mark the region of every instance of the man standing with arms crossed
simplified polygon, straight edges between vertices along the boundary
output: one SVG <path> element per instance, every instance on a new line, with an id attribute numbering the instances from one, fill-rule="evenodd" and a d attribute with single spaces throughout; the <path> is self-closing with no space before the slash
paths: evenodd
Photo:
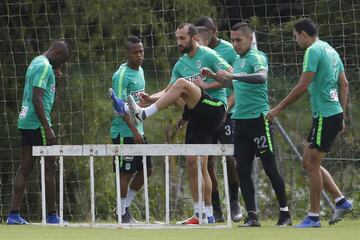
<path id="1" fill-rule="evenodd" d="M 144 49 L 140 39 L 134 36 L 130 36 L 126 41 L 127 62 L 120 65 L 119 69 L 113 74 L 112 83 L 113 91 L 112 96 L 116 96 L 121 99 L 126 99 L 131 95 L 137 102 L 141 92 L 144 92 L 145 88 L 145 83 L 144 72 L 141 66 L 144 58 Z M 138 223 L 133 217 L 129 209 L 130 205 L 136 194 L 140 190 L 144 183 L 142 156 L 121 156 L 120 159 L 121 209 L 122 219 L 122 223 Z M 131 121 L 129 114 L 125 114 L 122 116 L 114 116 L 111 127 L 111 136 L 113 144 L 146 144 L 147 142 L 144 133 L 143 123 L 136 124 Z M 152 173 L 152 164 L 150 156 L 147 156 L 147 173 L 149 177 Z"/>
<path id="2" fill-rule="evenodd" d="M 207 67 L 211 69 L 215 72 L 230 70 L 231 68 L 216 52 L 206 47 L 198 46 L 196 39 L 197 32 L 194 25 L 189 23 L 183 23 L 176 29 L 176 36 L 178 48 L 183 55 L 174 66 L 171 79 L 169 85 L 162 91 L 150 96 L 144 93 L 140 95 L 144 103 L 153 103 L 149 107 L 141 108 L 130 97 L 127 104 L 118 99 L 114 99 L 114 106 L 118 113 L 125 113 L 130 112 L 135 120 L 141 122 L 157 112 L 174 103 L 180 98 L 186 103 L 189 119 L 186 132 L 185 144 L 210 144 L 213 131 L 220 123 L 224 116 L 226 105 L 226 97 L 224 89 L 216 89 L 205 92 L 193 83 L 196 79 L 201 78 L 206 82 L 211 82 L 215 80 L 203 77 L 200 73 L 201 67 Z M 200 207 L 203 208 L 204 204 L 198 202 L 198 193 L 196 156 L 188 156 L 186 161 L 188 173 L 190 181 L 190 189 L 194 203 L 194 216 L 180 223 L 185 224 L 199 224 L 199 217 Z M 211 203 L 211 180 L 208 173 L 207 166 L 207 156 L 202 161 L 202 170 L 205 207 L 202 218 L 202 223 L 214 222 Z"/>
<path id="3" fill-rule="evenodd" d="M 303 72 L 298 83 L 286 97 L 267 114 L 267 119 L 272 120 L 285 108 L 299 99 L 307 89 L 310 94 L 310 99 L 313 117 L 313 124 L 308 139 L 308 145 L 305 147 L 303 157 L 303 166 L 308 174 L 310 187 L 310 206 L 309 213 L 301 223 L 295 227 L 302 228 L 317 227 L 321 226 L 319 213 L 320 211 L 320 198 L 323 187 L 330 192 L 336 203 L 336 209 L 328 224 L 333 224 L 341 220 L 344 215 L 352 210 L 352 204 L 343 195 L 326 169 L 321 166 L 321 162 L 330 148 L 338 133 L 341 133 L 345 129 L 344 116 L 347 102 L 348 90 L 348 82 L 344 72 L 344 68 L 338 53 L 326 42 L 319 40 L 316 25 L 311 19 L 306 18 L 297 22 L 294 26 L 293 34 L 297 43 L 302 49 L 306 49 L 303 64 Z"/>
<path id="4" fill-rule="evenodd" d="M 62 75 L 60 70 L 63 64 L 69 59 L 71 52 L 69 45 L 64 40 L 55 40 L 45 53 L 33 59 L 27 70 L 26 75 L 22 105 L 18 120 L 18 128 L 21 133 L 21 162 L 14 180 L 14 189 L 11 207 L 7 220 L 7 224 L 29 224 L 26 220 L 20 216 L 20 206 L 26 186 L 28 178 L 33 168 L 35 159 L 32 155 L 32 146 L 47 146 L 55 144 L 55 135 L 51 125 L 51 112 L 55 97 L 56 81 L 61 79 Z M 60 224 L 60 219 L 56 212 L 55 204 L 56 202 L 55 161 L 55 157 L 45 157 L 45 164 L 46 204 L 48 213 L 46 220 L 48 224 Z"/>
<path id="5" fill-rule="evenodd" d="M 204 27 L 208 30 L 209 40 L 207 46 L 217 52 L 228 63 L 232 66 L 237 58 L 237 54 L 230 42 L 217 38 L 217 28 L 213 19 L 207 16 L 201 16 L 194 25 Z M 231 218 L 234 222 L 238 222 L 242 218 L 242 214 L 239 202 L 239 198 L 238 194 L 239 190 L 239 182 L 236 171 L 236 166 L 234 158 L 228 155 L 226 159 L 227 163 L 228 177 L 230 201 Z M 228 104 L 228 108 L 226 112 L 226 117 L 223 126 L 217 130 L 213 136 L 212 141 L 213 145 L 219 142 L 223 144 L 232 144 L 233 142 L 234 125 L 231 116 L 233 112 L 234 96 L 232 89 L 227 88 L 226 92 Z M 212 203 L 216 222 L 221 222 L 225 221 L 221 208 L 221 206 L 218 188 L 218 183 L 216 175 L 216 163 L 213 155 L 208 157 L 208 169 L 212 183 Z M 215 88 L 223 87 L 220 83 L 214 82 L 207 84 L 200 79 L 194 82 L 204 90 Z M 201 34 L 198 38 L 202 38 Z"/>

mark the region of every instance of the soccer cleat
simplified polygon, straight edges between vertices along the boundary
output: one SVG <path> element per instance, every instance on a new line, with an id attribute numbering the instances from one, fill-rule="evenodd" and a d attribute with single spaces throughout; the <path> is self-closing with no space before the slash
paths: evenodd
<path id="1" fill-rule="evenodd" d="M 143 108 L 139 107 L 136 103 L 132 95 L 129 95 L 128 98 L 128 102 L 130 113 L 131 118 L 134 124 L 136 125 L 142 123 L 146 118 L 146 116 Z"/>
<path id="2" fill-rule="evenodd" d="M 253 217 L 247 217 L 244 223 L 244 224 L 239 225 L 239 227 L 260 227 L 260 223 L 258 219 Z"/>
<path id="3" fill-rule="evenodd" d="M 25 219 L 20 216 L 20 214 L 14 214 L 10 213 L 7 218 L 6 224 L 11 225 L 21 225 L 28 224 L 30 223 L 25 220 Z"/>
<path id="4" fill-rule="evenodd" d="M 348 213 L 352 211 L 352 203 L 346 200 L 344 200 L 346 201 L 339 206 L 336 206 L 336 209 L 335 209 L 333 214 L 330 220 L 329 219 L 329 224 L 332 225 L 342 220 L 343 216 Z"/>
<path id="5" fill-rule="evenodd" d="M 183 221 L 177 222 L 177 224 L 190 225 L 195 225 L 199 224 L 199 218 L 196 216 L 197 214 L 196 215 L 189 218 Z M 208 224 L 208 219 L 204 213 L 203 215 L 202 224 Z"/>
<path id="6" fill-rule="evenodd" d="M 46 220 L 47 224 L 60 224 L 60 218 L 56 213 L 54 214 L 49 214 L 48 213 L 47 218 Z M 63 220 L 63 224 L 68 224 L 67 222 Z"/>
<path id="7" fill-rule="evenodd" d="M 216 220 L 214 216 L 212 216 L 208 217 L 210 216 L 207 217 L 208 223 L 208 224 L 212 224 L 216 222 Z"/>
<path id="8" fill-rule="evenodd" d="M 222 212 L 221 209 L 214 209 L 213 212 L 213 217 L 214 217 L 216 222 L 224 222 L 225 220 Z"/>
<path id="9" fill-rule="evenodd" d="M 313 220 L 309 217 L 311 216 L 307 216 L 301 223 L 295 226 L 295 228 L 317 228 L 321 227 L 321 225 L 320 220 L 316 221 Z"/>
<path id="10" fill-rule="evenodd" d="M 288 226 L 292 226 L 292 222 L 289 212 L 284 212 L 280 211 L 279 217 L 278 221 L 276 225 L 281 227 Z"/>
<path id="11" fill-rule="evenodd" d="M 125 214 L 123 215 L 122 216 L 122 223 L 135 224 L 141 223 L 134 218 L 129 210 L 129 208 L 126 208 Z"/>
<path id="12" fill-rule="evenodd" d="M 116 96 L 112 88 L 109 88 L 108 92 L 109 96 L 111 99 L 113 103 L 113 106 L 117 114 L 119 114 L 121 116 L 125 115 L 126 113 L 124 106 L 125 106 L 125 102 L 122 100 L 116 97 Z"/>
<path id="13" fill-rule="evenodd" d="M 231 199 L 230 202 L 231 217 L 232 221 L 237 222 L 239 222 L 243 216 L 238 199 Z"/>

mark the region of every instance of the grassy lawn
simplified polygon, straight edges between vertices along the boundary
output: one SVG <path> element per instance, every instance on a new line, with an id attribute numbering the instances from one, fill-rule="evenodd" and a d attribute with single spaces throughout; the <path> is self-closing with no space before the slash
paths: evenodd
<path id="1" fill-rule="evenodd" d="M 323 227 L 318 229 L 297 229 L 289 227 L 285 228 L 281 228 L 274 226 L 274 222 L 262 222 L 262 228 L 240 228 L 236 225 L 232 228 L 204 229 L 171 229 L 167 228 L 163 229 L 126 229 L 104 228 L 68 227 L 63 228 L 51 226 L 42 227 L 37 225 L 15 226 L 0 225 L 0 239 L 23 240 L 32 240 L 49 239 L 53 240 L 62 239 L 70 240 L 74 239 L 79 240 L 91 240 L 99 239 L 101 240 L 122 239 L 126 240 L 137 239 L 149 240 L 154 239 L 160 240 L 177 239 L 181 240 L 198 239 L 204 239 L 208 240 L 213 239 L 221 240 L 230 239 L 248 239 L 259 240 L 263 239 L 270 240 L 278 240 L 282 239 L 291 240 L 308 240 L 312 239 L 321 240 L 333 240 L 331 239 L 351 240 L 360 239 L 360 221 L 343 221 L 335 225 L 330 226 L 323 220 Z"/>

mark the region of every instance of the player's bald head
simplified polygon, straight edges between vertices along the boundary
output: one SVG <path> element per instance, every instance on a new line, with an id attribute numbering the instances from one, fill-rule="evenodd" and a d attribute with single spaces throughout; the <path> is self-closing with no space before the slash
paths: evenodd
<path id="1" fill-rule="evenodd" d="M 70 57 L 71 53 L 71 50 L 69 44 L 64 40 L 57 40 L 53 41 L 49 49 L 51 51 L 53 51 L 60 52 L 69 57 Z"/>

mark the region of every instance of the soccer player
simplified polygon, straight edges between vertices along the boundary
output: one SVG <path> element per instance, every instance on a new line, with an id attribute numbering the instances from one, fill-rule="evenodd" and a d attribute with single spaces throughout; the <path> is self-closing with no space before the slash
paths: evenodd
<path id="1" fill-rule="evenodd" d="M 141 92 L 144 92 L 145 88 L 145 83 L 144 72 L 141 66 L 144 59 L 144 49 L 140 39 L 134 36 L 130 36 L 126 42 L 127 62 L 121 64 L 118 70 L 113 74 L 112 81 L 112 87 L 113 91 L 112 95 L 124 100 L 128 98 L 131 95 L 137 102 Z M 144 182 L 142 156 L 121 156 L 120 159 L 121 209 L 122 219 L 122 223 L 137 223 L 129 210 L 129 207 L 136 194 L 143 185 Z M 125 114 L 122 116 L 115 114 L 112 123 L 110 131 L 113 144 L 145 144 L 147 143 L 142 122 L 136 124 L 130 120 L 129 114 Z M 152 164 L 150 156 L 147 156 L 147 173 L 149 177 L 152 173 Z"/>
<path id="2" fill-rule="evenodd" d="M 347 102 L 348 88 L 348 82 L 344 72 L 344 68 L 338 53 L 327 43 L 319 39 L 316 25 L 311 19 L 305 18 L 295 23 L 293 34 L 297 43 L 302 49 L 306 49 L 303 62 L 303 71 L 298 83 L 285 98 L 268 113 L 267 117 L 270 121 L 289 105 L 298 100 L 307 89 L 309 92 L 313 118 L 312 126 L 308 138 L 308 143 L 304 150 L 303 159 L 303 165 L 309 177 L 310 193 L 310 207 L 308 215 L 305 218 L 297 227 L 304 228 L 321 226 L 319 214 L 320 208 L 320 198 L 323 187 L 330 192 L 336 203 L 336 209 L 328 224 L 333 224 L 341 220 L 344 215 L 352 210 L 352 203 L 345 198 L 326 169 L 320 165 L 327 152 L 329 152 L 332 144 L 337 135 L 343 131 L 345 126 L 344 117 Z"/>
<path id="3" fill-rule="evenodd" d="M 232 45 L 232 44 L 222 39 L 218 38 L 216 25 L 213 19 L 207 16 L 201 16 L 195 24 L 200 29 L 199 34 L 200 44 L 202 43 L 211 48 L 214 50 L 232 66 L 237 58 L 237 54 Z M 227 162 L 228 178 L 230 199 L 231 219 L 235 222 L 241 221 L 242 216 L 241 208 L 240 208 L 238 192 L 239 192 L 239 181 L 237 176 L 235 160 L 232 156 L 227 156 L 226 160 Z M 223 126 L 215 132 L 212 139 L 212 143 L 216 144 L 219 142 L 225 144 L 233 144 L 234 123 L 230 116 L 233 114 L 234 96 L 232 89 L 227 88 L 226 91 L 228 106 Z M 221 208 L 218 187 L 218 183 L 216 175 L 216 166 L 214 156 L 209 156 L 208 161 L 208 169 L 212 183 L 212 203 L 216 222 L 224 222 L 224 217 Z M 204 90 L 213 88 L 224 87 L 217 82 L 213 82 L 207 84 L 200 79 L 194 82 Z M 201 27 L 206 29 L 208 34 L 208 40 L 205 34 Z"/>
<path id="4" fill-rule="evenodd" d="M 231 40 L 234 47 L 239 56 L 234 64 L 234 74 L 230 74 L 218 73 L 216 76 L 207 69 L 202 70 L 205 75 L 211 77 L 215 77 L 224 84 L 231 84 L 231 79 L 235 94 L 235 109 L 232 117 L 235 121 L 234 146 L 234 153 L 241 190 L 248 215 L 244 224 L 239 226 L 248 227 L 256 227 L 260 226 L 255 205 L 255 194 L 254 185 L 251 176 L 252 168 L 255 155 L 259 156 L 266 174 L 269 178 L 276 195 L 280 208 L 279 218 L 277 224 L 279 226 L 287 226 L 292 224 L 286 198 L 284 182 L 278 171 L 276 164 L 273 146 L 272 133 L 269 122 L 265 117 L 269 109 L 267 80 L 268 72 L 267 56 L 262 52 L 252 47 L 253 35 L 252 29 L 245 23 L 240 22 L 234 25 L 231 29 Z"/>
<path id="5" fill-rule="evenodd" d="M 206 82 L 212 82 L 214 79 L 202 77 L 199 70 L 203 67 L 211 68 L 214 72 L 230 70 L 231 66 L 224 61 L 216 52 L 207 47 L 199 46 L 196 40 L 197 31 L 194 25 L 189 23 L 183 23 L 176 29 L 176 38 L 179 51 L 183 55 L 174 66 L 171 79 L 169 85 L 162 91 L 150 96 L 145 93 L 140 94 L 144 103 L 153 103 L 145 108 L 141 108 L 134 102 L 132 97 L 128 98 L 128 105 L 123 101 L 116 99 L 114 102 L 115 108 L 121 113 L 130 111 L 132 116 L 140 123 L 157 112 L 174 103 L 180 98 L 186 103 L 186 108 L 188 112 L 188 120 L 185 144 L 210 144 L 213 130 L 219 125 L 224 116 L 226 105 L 226 97 L 224 88 L 206 91 L 202 91 L 199 87 L 192 83 L 195 79 L 202 78 Z M 204 204 L 198 202 L 198 193 L 196 156 L 188 156 L 186 161 L 190 185 L 190 189 L 194 203 L 194 216 L 182 222 L 184 224 L 199 224 L 199 217 L 200 207 L 203 208 Z M 207 158 L 202 159 L 202 171 L 205 208 L 203 212 L 202 223 L 214 222 L 211 203 L 211 182 L 207 168 Z"/>
<path id="6" fill-rule="evenodd" d="M 26 220 L 20 216 L 20 206 L 29 176 L 34 166 L 35 159 L 32 155 L 32 146 L 47 146 L 55 144 L 55 135 L 52 128 L 50 115 L 55 97 L 56 81 L 61 81 L 62 75 L 60 70 L 63 64 L 69 59 L 71 52 L 69 45 L 64 40 L 55 40 L 45 53 L 33 59 L 26 72 L 25 82 L 22 105 L 19 115 L 18 122 L 18 128 L 21 134 L 21 162 L 14 180 L 14 187 L 12 201 L 10 211 L 7 218 L 7 224 L 29 224 Z M 60 219 L 57 214 L 55 205 L 56 199 L 55 170 L 55 157 L 46 157 L 45 162 L 46 204 L 48 213 L 46 221 L 50 224 L 60 224 Z"/>

